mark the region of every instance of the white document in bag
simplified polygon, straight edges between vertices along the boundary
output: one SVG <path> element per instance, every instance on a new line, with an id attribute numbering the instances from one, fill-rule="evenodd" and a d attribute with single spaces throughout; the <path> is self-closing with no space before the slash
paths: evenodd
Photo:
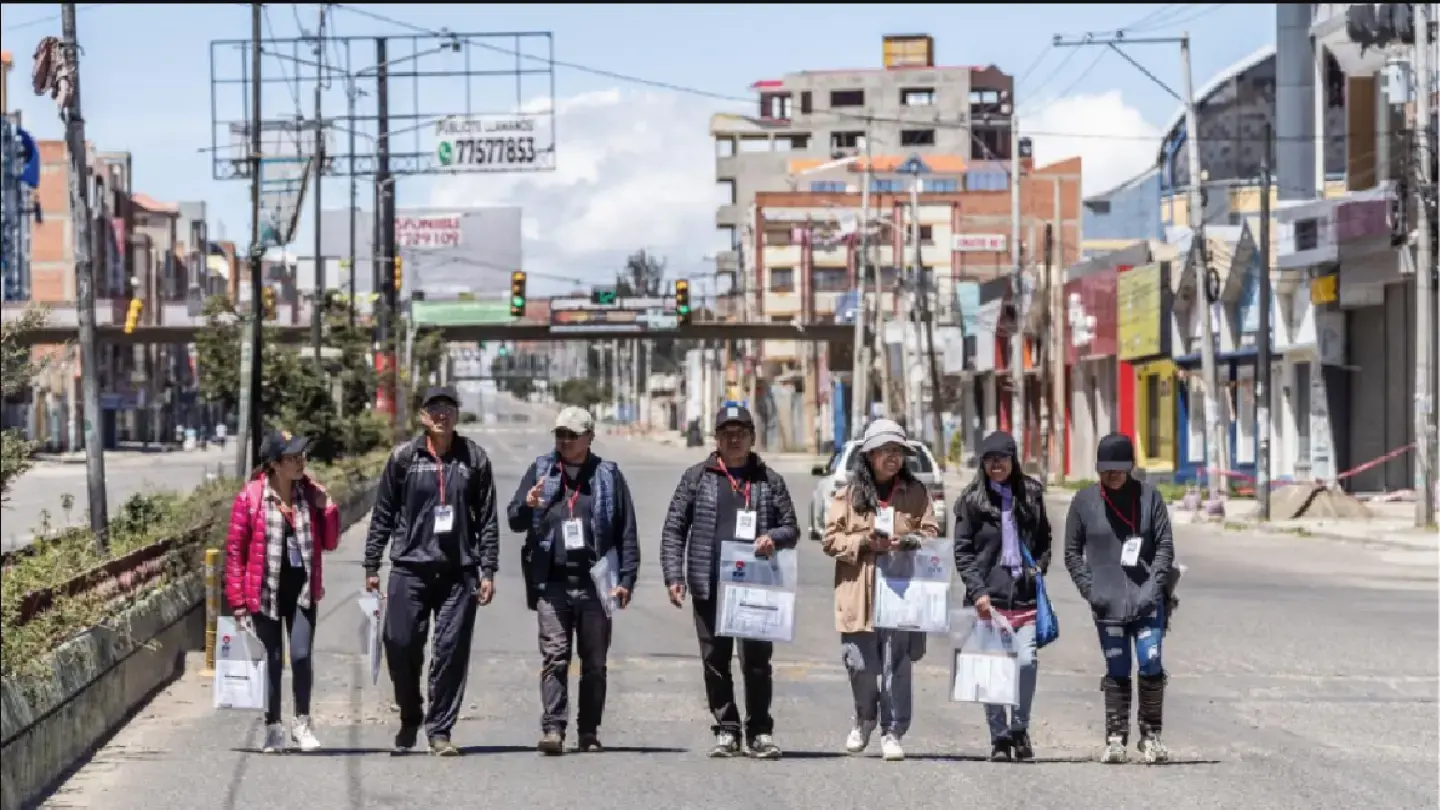
<path id="1" fill-rule="evenodd" d="M 1018 663 L 1013 643 L 1014 633 L 1008 622 L 999 613 L 992 613 L 991 620 L 976 621 L 966 641 L 954 654 L 952 668 L 952 701 L 959 702 L 1014 706 L 1018 705 Z"/>
<path id="2" fill-rule="evenodd" d="M 603 556 L 598 559 L 589 571 L 598 596 L 607 615 L 612 617 L 619 608 L 618 599 L 613 595 L 613 591 L 619 586 L 618 557 L 616 550 L 612 548 Z"/>
<path id="3" fill-rule="evenodd" d="M 949 630 L 949 595 L 953 557 L 953 540 L 939 539 L 925 542 L 919 549 L 894 550 L 876 557 L 876 574 L 873 622 L 876 627 L 930 633 L 941 633 Z"/>
<path id="4" fill-rule="evenodd" d="M 256 711 L 265 711 L 267 702 L 267 665 L 264 646 L 247 626 L 243 626 L 232 617 L 218 617 L 217 622 L 215 671 L 212 691 L 214 708 Z"/>
<path id="5" fill-rule="evenodd" d="M 358 598 L 357 603 L 362 615 L 362 652 L 368 657 L 372 679 L 372 685 L 378 684 L 381 663 L 383 652 L 382 632 L 383 624 L 383 614 L 382 601 L 377 593 L 365 593 Z"/>
<path id="6" fill-rule="evenodd" d="M 794 549 L 776 550 L 770 558 L 758 558 L 750 543 L 724 542 L 721 549 L 717 620 L 717 635 L 775 642 L 791 642 L 794 634 L 795 592 L 798 568 Z"/>

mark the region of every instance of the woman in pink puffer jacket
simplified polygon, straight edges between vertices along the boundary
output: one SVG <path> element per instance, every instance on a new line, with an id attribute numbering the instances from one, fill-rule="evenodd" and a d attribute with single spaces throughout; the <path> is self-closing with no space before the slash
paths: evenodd
<path id="1" fill-rule="evenodd" d="M 296 718 L 291 730 L 291 739 L 302 751 L 320 748 L 309 718 L 313 675 L 311 656 L 318 603 L 323 596 L 322 551 L 335 551 L 339 540 L 339 513 L 323 487 L 305 474 L 307 439 L 275 431 L 262 442 L 259 468 L 234 501 L 226 545 L 225 583 L 227 600 L 237 620 L 252 620 L 255 633 L 265 647 L 268 677 L 264 753 L 280 752 L 285 746 L 285 734 L 280 722 L 281 684 L 285 635 L 288 630 Z"/>

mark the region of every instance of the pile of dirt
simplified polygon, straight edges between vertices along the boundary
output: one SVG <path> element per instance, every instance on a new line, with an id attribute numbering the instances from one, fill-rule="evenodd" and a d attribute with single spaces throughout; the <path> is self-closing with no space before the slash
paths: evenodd
<path id="1" fill-rule="evenodd" d="M 1319 488 L 1312 485 L 1295 484 L 1281 487 L 1273 491 L 1271 497 L 1271 518 L 1276 521 L 1303 518 L 1357 519 L 1370 517 L 1371 513 L 1361 501 L 1339 489 Z"/>

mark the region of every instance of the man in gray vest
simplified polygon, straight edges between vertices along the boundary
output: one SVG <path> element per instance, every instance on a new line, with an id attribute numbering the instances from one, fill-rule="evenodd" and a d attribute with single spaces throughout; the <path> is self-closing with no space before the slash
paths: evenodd
<path id="1" fill-rule="evenodd" d="M 543 710 L 539 751 L 549 756 L 563 753 L 568 716 L 568 675 L 574 639 L 581 663 L 577 720 L 579 751 L 601 751 L 599 732 L 606 695 L 606 665 L 611 636 L 611 618 L 605 603 L 623 609 L 630 600 L 640 563 L 634 508 L 628 485 L 615 462 L 604 460 L 591 452 L 594 423 L 589 411 L 569 406 L 560 413 L 554 427 L 555 450 L 540 457 L 529 467 L 507 509 L 510 530 L 527 534 L 521 560 L 529 606 L 538 613 L 540 647 L 542 651 L 541 690 Z M 597 571 L 614 571 L 602 594 L 597 589 Z"/>

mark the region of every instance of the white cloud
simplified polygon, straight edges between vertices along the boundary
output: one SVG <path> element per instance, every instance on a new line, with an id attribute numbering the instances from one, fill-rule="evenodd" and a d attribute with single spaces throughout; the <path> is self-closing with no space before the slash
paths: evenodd
<path id="1" fill-rule="evenodd" d="M 1139 110 L 1126 105 L 1119 91 L 1113 90 L 1101 94 L 1076 96 L 1057 99 L 1027 117 L 1021 109 L 1021 131 L 1035 133 L 1032 137 L 1037 163 L 1045 164 L 1079 155 L 1083 161 L 1083 188 L 1086 195 L 1100 192 L 1126 181 L 1153 165 L 1161 137 L 1159 129 L 1145 120 Z"/>
<path id="2" fill-rule="evenodd" d="M 712 104 L 675 94 L 610 89 L 556 100 L 556 171 L 541 173 L 440 178 L 435 184 L 431 204 L 440 207 L 464 205 L 520 205 L 523 210 L 522 235 L 525 267 L 545 283 L 544 275 L 602 281 L 622 268 L 625 255 L 643 247 L 670 259 L 670 274 L 687 274 L 700 269 L 702 254 L 714 240 L 715 193 L 714 152 L 707 128 Z M 549 106 L 542 102 L 531 106 L 537 111 Z"/>

